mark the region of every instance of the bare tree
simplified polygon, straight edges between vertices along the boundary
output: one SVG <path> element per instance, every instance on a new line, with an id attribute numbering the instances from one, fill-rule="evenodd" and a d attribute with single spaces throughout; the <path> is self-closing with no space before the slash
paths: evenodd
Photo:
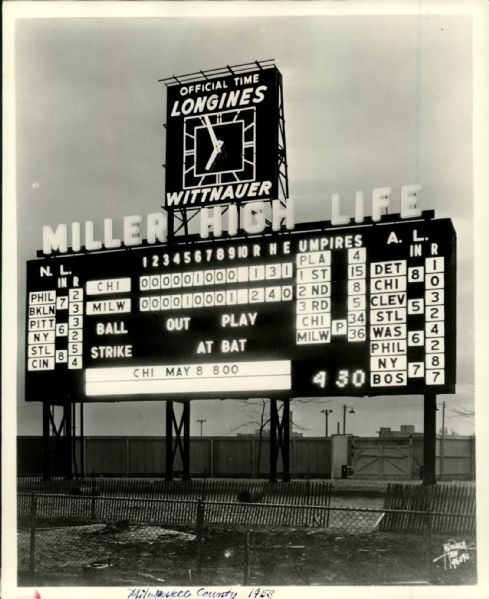
<path id="1" fill-rule="evenodd" d="M 267 403 L 265 398 L 258 398 L 256 399 L 245 400 L 246 404 L 245 410 L 246 414 L 246 421 L 231 430 L 231 432 L 236 432 L 244 428 L 255 427 L 253 432 L 257 431 L 259 436 L 258 447 L 255 470 L 258 475 L 259 473 L 263 436 L 264 431 L 270 420 L 269 410 L 267 410 Z"/>
<path id="2" fill-rule="evenodd" d="M 451 408 L 452 413 L 456 414 L 456 416 L 448 416 L 451 417 L 460 417 L 460 416 L 464 417 L 473 418 L 475 415 L 475 410 L 470 410 L 466 408 L 462 407 L 458 408 Z"/>
<path id="3" fill-rule="evenodd" d="M 266 398 L 252 398 L 254 399 L 244 400 L 246 403 L 245 409 L 246 415 L 246 421 L 231 430 L 231 433 L 236 432 L 245 428 L 254 427 L 253 433 L 258 433 L 258 448 L 256 458 L 255 472 L 259 473 L 261 458 L 263 441 L 267 427 L 270 425 L 270 401 Z M 301 430 L 308 430 L 305 428 L 291 420 L 291 426 Z M 278 407 L 279 416 L 283 411 L 284 407 L 284 403 Z"/>

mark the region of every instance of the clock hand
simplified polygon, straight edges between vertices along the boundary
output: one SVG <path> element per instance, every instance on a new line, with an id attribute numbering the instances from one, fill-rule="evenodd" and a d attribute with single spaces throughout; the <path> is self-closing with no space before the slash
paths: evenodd
<path id="1" fill-rule="evenodd" d="M 218 155 L 221 153 L 222 145 L 223 147 L 224 143 L 222 140 L 217 140 L 216 138 L 216 144 L 206 165 L 205 164 L 205 169 L 206 171 L 210 170 L 210 169 Z"/>
<path id="2" fill-rule="evenodd" d="M 216 136 L 209 119 L 208 115 L 205 115 L 202 117 L 205 125 L 209 133 L 212 142 L 215 149 L 217 149 L 219 145 L 219 141 Z"/>
<path id="3" fill-rule="evenodd" d="M 205 166 L 205 170 L 208 171 L 209 171 L 217 156 L 219 152 L 218 150 L 214 149 L 208 160 L 206 165 Z"/>

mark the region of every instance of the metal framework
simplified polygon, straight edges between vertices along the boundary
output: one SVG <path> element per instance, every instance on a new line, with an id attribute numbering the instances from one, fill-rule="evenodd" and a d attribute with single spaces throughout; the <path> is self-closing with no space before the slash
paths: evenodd
<path id="1" fill-rule="evenodd" d="M 437 409 L 436 404 L 436 394 L 428 390 L 424 395 L 424 432 L 423 437 L 424 441 L 423 446 L 423 485 L 432 485 L 436 484 L 436 413 Z"/>
<path id="2" fill-rule="evenodd" d="M 289 195 L 288 172 L 288 168 L 286 148 L 285 119 L 284 113 L 283 90 L 282 82 L 279 83 L 279 104 L 278 108 L 279 114 L 279 127 L 278 150 L 278 174 L 279 188 L 281 192 L 281 197 L 280 198 L 282 204 L 287 199 Z"/>
<path id="3" fill-rule="evenodd" d="M 42 413 L 43 442 L 42 449 L 43 478 L 48 481 L 54 473 L 61 474 L 68 479 L 85 476 L 84 428 L 83 403 L 79 403 L 79 420 L 80 424 L 79 445 L 76 445 L 76 412 L 77 404 L 71 402 L 60 405 L 43 402 Z M 61 456 L 61 461 L 56 460 L 57 456 Z M 56 409 L 61 408 L 61 414 Z"/>
<path id="4" fill-rule="evenodd" d="M 68 479 L 85 476 L 84 438 L 83 427 L 83 403 L 79 403 L 80 429 L 78 449 L 75 445 L 76 404 L 53 405 L 43 402 L 43 449 L 42 454 L 44 479 L 49 480 L 53 474 L 62 475 Z M 166 433 L 165 444 L 166 456 L 165 480 L 172 481 L 175 475 L 185 480 L 190 480 L 190 401 L 182 402 L 182 411 L 179 418 L 175 413 L 173 401 L 166 401 Z M 290 482 L 290 399 L 279 399 L 271 398 L 270 403 L 270 459 L 269 480 L 275 483 L 281 470 L 283 482 Z M 424 412 L 423 485 L 436 485 L 436 394 L 427 392 L 424 396 Z M 56 408 L 60 408 L 61 412 L 56 412 Z"/>
<path id="5" fill-rule="evenodd" d="M 190 401 L 181 402 L 183 408 L 180 416 L 180 420 L 177 419 L 174 408 L 174 401 L 166 401 L 166 420 L 165 457 L 165 480 L 172 481 L 175 474 L 181 475 L 183 480 L 190 480 Z M 175 470 L 175 463 L 178 456 L 181 460 L 182 470 Z"/>
<path id="6" fill-rule="evenodd" d="M 282 400 L 282 411 L 281 415 L 278 405 L 278 400 L 273 397 L 270 401 L 270 472 L 269 479 L 272 483 L 277 481 L 277 465 L 281 455 L 282 461 L 282 478 L 283 482 L 290 482 L 290 399 L 286 399 Z"/>
<path id="7" fill-rule="evenodd" d="M 204 70 L 178 76 L 174 75 L 166 78 L 159 79 L 158 82 L 162 82 L 167 86 L 186 84 L 197 81 L 203 78 L 207 80 L 231 74 L 236 75 L 248 71 L 253 68 L 260 70 L 267 68 L 274 67 L 274 59 L 267 59 L 263 60 L 257 60 L 253 62 L 235 65 Z"/>
<path id="8" fill-rule="evenodd" d="M 67 478 L 72 478 L 72 457 L 73 453 L 72 432 L 72 405 L 68 403 L 61 406 L 62 411 L 60 419 L 56 410 L 56 406 L 43 401 L 43 449 L 42 453 L 43 465 L 43 478 L 48 481 L 51 477 L 53 468 L 52 459 L 53 455 L 59 455 L 63 456 L 61 467 L 63 475 Z"/>

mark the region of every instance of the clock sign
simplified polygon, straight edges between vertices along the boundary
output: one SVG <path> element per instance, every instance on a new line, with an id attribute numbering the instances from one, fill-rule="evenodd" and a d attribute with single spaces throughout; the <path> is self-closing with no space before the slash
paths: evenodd
<path id="1" fill-rule="evenodd" d="M 282 78 L 275 67 L 271 67 L 207 79 L 196 79 L 191 82 L 169 84 L 168 89 L 166 162 L 166 206 L 181 208 L 223 203 L 276 199 L 278 191 L 279 88 Z"/>
<path id="2" fill-rule="evenodd" d="M 184 164 L 183 181 L 186 188 L 255 181 L 256 173 L 255 165 L 256 145 L 255 135 L 256 125 L 256 112 L 254 107 L 237 110 L 232 110 L 198 116 L 186 117 L 184 123 Z"/>

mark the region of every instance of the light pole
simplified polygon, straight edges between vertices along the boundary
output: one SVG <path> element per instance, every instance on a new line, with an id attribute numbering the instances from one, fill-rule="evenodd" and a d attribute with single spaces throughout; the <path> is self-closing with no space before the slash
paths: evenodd
<path id="1" fill-rule="evenodd" d="M 203 432 L 203 425 L 206 421 L 206 419 L 197 419 L 196 421 L 200 423 L 200 435 L 202 438 Z"/>
<path id="2" fill-rule="evenodd" d="M 328 435 L 328 415 L 334 411 L 329 409 L 320 410 L 322 411 L 320 412 L 325 414 L 325 436 L 327 439 Z"/>
<path id="3" fill-rule="evenodd" d="M 353 414 L 356 412 L 355 411 L 352 406 L 347 406 L 346 404 L 344 405 L 343 406 L 343 435 L 347 434 L 346 433 L 346 412 L 349 407 L 349 409 L 348 414 Z"/>

